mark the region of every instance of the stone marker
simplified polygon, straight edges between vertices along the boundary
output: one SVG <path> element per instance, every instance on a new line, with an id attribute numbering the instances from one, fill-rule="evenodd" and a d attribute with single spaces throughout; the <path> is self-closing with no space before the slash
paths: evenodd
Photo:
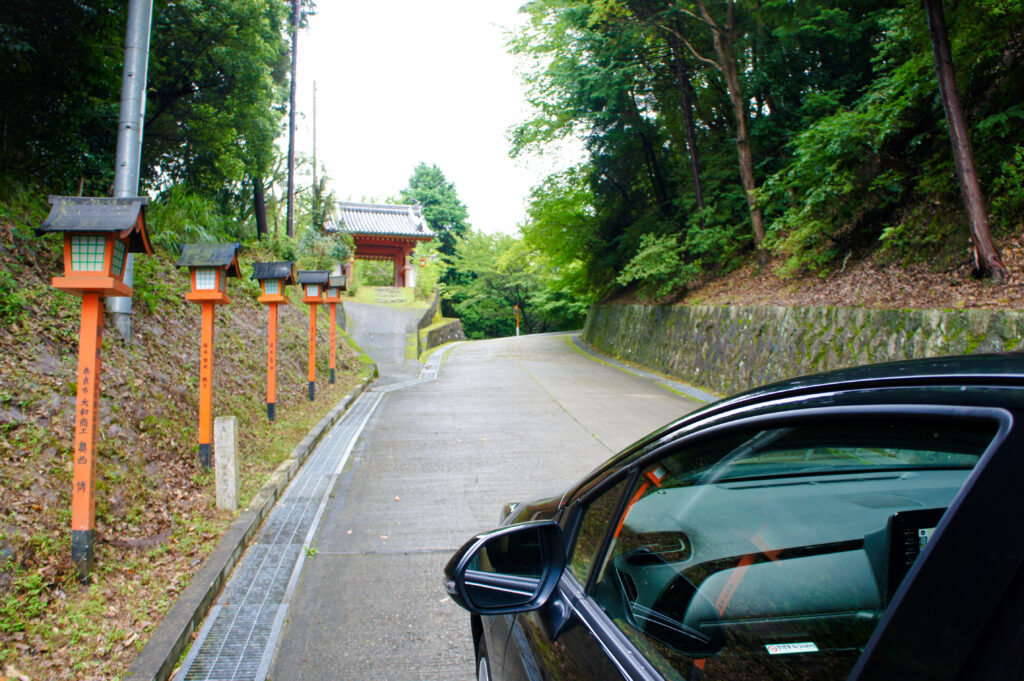
<path id="1" fill-rule="evenodd" d="M 217 417 L 214 424 L 214 447 L 216 494 L 216 504 L 219 509 L 235 511 L 238 507 L 239 477 L 236 450 L 238 423 L 237 416 Z"/>

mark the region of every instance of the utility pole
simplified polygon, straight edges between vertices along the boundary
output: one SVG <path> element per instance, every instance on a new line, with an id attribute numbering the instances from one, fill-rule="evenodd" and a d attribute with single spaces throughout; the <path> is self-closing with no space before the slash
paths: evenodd
<path id="1" fill-rule="evenodd" d="M 316 100 L 317 88 L 315 80 L 313 86 L 312 137 L 312 165 L 313 205 L 312 226 L 318 229 L 322 227 L 322 223 L 320 213 L 320 205 L 321 195 L 320 188 L 317 182 L 316 130 L 317 124 L 317 107 Z"/>
<path id="2" fill-rule="evenodd" d="M 115 163 L 114 198 L 129 198 L 138 196 L 141 154 L 152 10 L 152 0 L 129 0 L 118 131 Z M 132 297 L 106 297 L 106 309 L 111 315 L 113 324 L 125 342 L 131 343 L 131 329 Z M 126 256 L 123 281 L 127 286 L 132 287 L 134 256 L 129 252 Z"/>
<path id="3" fill-rule="evenodd" d="M 300 0 L 293 0 L 292 5 L 293 17 L 292 52 L 289 117 L 288 177 L 286 233 L 288 237 L 294 237 L 295 149 L 296 120 L 297 58 L 297 47 L 300 22 Z"/>

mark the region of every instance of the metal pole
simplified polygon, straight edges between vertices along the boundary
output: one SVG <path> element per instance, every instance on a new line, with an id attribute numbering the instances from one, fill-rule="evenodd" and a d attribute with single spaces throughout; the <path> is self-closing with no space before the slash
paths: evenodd
<path id="1" fill-rule="evenodd" d="M 317 179 L 316 129 L 317 123 L 317 105 L 316 100 L 317 88 L 315 80 L 313 86 L 312 134 L 312 156 L 313 212 L 313 219 L 311 225 L 316 228 L 321 228 L 320 217 L 320 203 L 321 197 Z"/>
<path id="2" fill-rule="evenodd" d="M 118 198 L 134 197 L 138 195 L 148 61 L 152 11 L 152 0 L 130 0 L 128 12 L 115 166 L 113 197 Z M 131 329 L 132 299 L 128 297 L 106 297 L 106 309 L 111 314 L 113 324 L 123 339 L 131 343 Z M 124 275 L 124 283 L 131 287 L 133 283 L 133 253 L 126 256 Z"/>

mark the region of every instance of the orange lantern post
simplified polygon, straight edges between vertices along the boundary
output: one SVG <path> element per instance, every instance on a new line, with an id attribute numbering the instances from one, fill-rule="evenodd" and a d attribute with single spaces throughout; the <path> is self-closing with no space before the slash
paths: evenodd
<path id="1" fill-rule="evenodd" d="M 106 296 L 132 296 L 133 290 L 123 280 L 126 253 L 152 253 L 146 229 L 144 214 L 148 197 L 123 198 L 50 196 L 51 210 L 43 224 L 36 230 L 37 234 L 59 232 L 64 234 L 64 276 L 51 280 L 54 287 L 82 297 L 77 383 L 77 398 L 74 420 L 72 511 L 71 518 L 71 556 L 81 581 L 88 581 L 93 559 L 95 519 L 95 490 L 97 417 L 100 392 L 103 309 L 102 298 Z"/>
<path id="2" fill-rule="evenodd" d="M 269 313 L 267 359 L 267 417 L 272 423 L 275 419 L 276 397 L 277 320 L 278 316 L 277 305 L 289 303 L 285 294 L 285 286 L 296 283 L 293 262 L 266 262 L 264 263 L 255 263 L 252 279 L 260 281 L 262 294 L 257 301 L 268 306 Z"/>
<path id="3" fill-rule="evenodd" d="M 336 305 L 341 303 L 341 292 L 345 290 L 346 286 L 346 277 L 343 275 L 337 276 L 332 274 L 328 279 L 328 285 L 326 291 L 325 302 L 329 305 L 330 317 L 330 349 L 329 360 L 330 378 L 329 382 L 334 385 L 336 374 L 336 348 L 337 344 L 336 337 Z"/>
<path id="4" fill-rule="evenodd" d="M 226 292 L 226 278 L 240 276 L 237 258 L 240 243 L 224 244 L 187 244 L 182 246 L 182 254 L 177 266 L 190 268 L 191 290 L 184 298 L 200 305 L 202 321 L 200 363 L 199 425 L 198 444 L 200 465 L 209 469 L 211 462 L 214 343 L 214 319 L 215 305 L 231 303 Z"/>
<path id="5" fill-rule="evenodd" d="M 307 303 L 310 307 L 309 346 L 308 375 L 308 397 L 310 401 L 314 400 L 315 394 L 316 359 L 316 329 L 317 305 L 324 303 L 323 296 L 324 289 L 328 282 L 330 272 L 326 270 L 298 271 L 298 283 L 304 287 L 304 295 L 302 302 Z"/>

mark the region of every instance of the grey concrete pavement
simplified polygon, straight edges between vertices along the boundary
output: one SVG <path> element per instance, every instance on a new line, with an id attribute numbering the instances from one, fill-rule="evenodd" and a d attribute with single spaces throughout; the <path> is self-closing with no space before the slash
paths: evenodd
<path id="1" fill-rule="evenodd" d="M 544 335 L 466 343 L 451 349 L 438 379 L 386 393 L 371 416 L 328 500 L 310 557 L 304 563 L 270 670 L 270 679 L 387 679 L 391 681 L 473 678 L 473 654 L 467 614 L 452 603 L 441 587 L 442 568 L 453 551 L 473 534 L 496 526 L 502 503 L 565 488 L 629 443 L 698 405 L 657 385 L 601 364 L 572 349 L 567 335 Z M 411 366 L 398 358 L 394 335 L 400 332 L 404 358 L 404 327 L 387 307 L 346 305 L 357 341 L 380 365 L 385 382 L 397 376 L 409 377 Z"/>
<path id="2" fill-rule="evenodd" d="M 346 302 L 344 305 L 346 314 L 346 331 L 373 360 L 378 366 L 381 385 L 414 377 L 419 368 L 418 362 L 405 360 L 406 335 L 413 332 L 424 310 L 381 305 Z"/>

